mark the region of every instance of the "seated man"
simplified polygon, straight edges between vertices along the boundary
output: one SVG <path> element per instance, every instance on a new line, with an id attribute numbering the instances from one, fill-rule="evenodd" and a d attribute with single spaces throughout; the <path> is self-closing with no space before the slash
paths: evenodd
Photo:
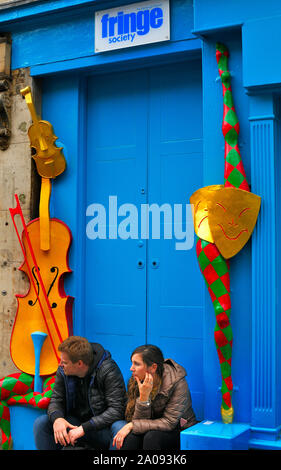
<path id="1" fill-rule="evenodd" d="M 56 375 L 54 387 L 47 414 L 37 418 L 34 424 L 34 432 L 36 448 L 40 450 L 73 449 L 76 443 L 80 447 L 90 447 L 98 449 L 108 449 L 110 444 L 110 429 L 113 422 L 124 418 L 125 397 L 126 389 L 121 371 L 109 353 L 99 343 L 89 343 L 85 337 L 71 336 L 60 344 L 58 349 L 61 354 L 61 360 Z"/>

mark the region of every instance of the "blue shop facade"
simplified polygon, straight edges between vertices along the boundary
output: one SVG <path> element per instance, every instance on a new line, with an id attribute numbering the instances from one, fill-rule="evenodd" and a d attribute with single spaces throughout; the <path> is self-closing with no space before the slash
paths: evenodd
<path id="1" fill-rule="evenodd" d="M 126 382 L 130 376 L 130 354 L 136 346 L 146 343 L 158 344 L 166 357 L 171 357 L 185 367 L 194 408 L 199 421 L 220 422 L 221 375 L 214 339 L 215 318 L 212 304 L 197 262 L 193 226 L 185 212 L 181 212 L 185 225 L 169 227 L 164 224 L 160 213 L 160 236 L 145 236 L 141 220 L 141 205 L 154 205 L 171 210 L 174 222 L 175 211 L 184 208 L 193 192 L 205 186 L 224 183 L 224 142 L 221 129 L 223 108 L 222 89 L 216 59 L 216 43 L 221 42 L 228 47 L 233 96 L 240 125 L 239 145 L 251 191 L 261 197 L 261 210 L 251 240 L 230 263 L 233 342 L 232 363 L 234 422 L 249 425 L 248 448 L 280 449 L 281 406 L 280 295 L 280 181 L 280 128 L 281 56 L 279 42 L 281 7 L 277 1 L 172 0 L 155 2 L 84 0 L 40 0 L 16 2 L 0 9 L 0 32 L 12 34 L 12 69 L 27 68 L 40 87 L 42 95 L 42 118 L 51 122 L 67 159 L 67 170 L 53 182 L 51 215 L 65 221 L 73 235 L 69 261 L 72 272 L 65 282 L 65 291 L 75 298 L 73 315 L 74 333 L 100 343 L 110 351 L 122 370 Z M 136 8 L 134 29 L 126 16 L 127 8 Z M 134 213 L 139 223 L 133 227 L 127 219 Z M 138 20 L 137 13 L 147 3 L 147 13 Z M 165 21 L 167 29 L 158 36 Z"/>

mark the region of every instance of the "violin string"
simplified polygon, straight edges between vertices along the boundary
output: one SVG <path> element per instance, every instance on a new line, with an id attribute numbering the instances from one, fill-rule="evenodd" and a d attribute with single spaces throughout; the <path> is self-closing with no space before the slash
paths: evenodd
<path id="1" fill-rule="evenodd" d="M 14 215 L 16 214 L 20 215 L 24 228 L 24 230 L 27 236 L 27 241 L 29 238 L 23 217 L 21 211 L 20 213 L 21 209 L 20 207 L 20 211 L 17 210 L 19 206 L 19 202 L 18 205 L 16 209 L 10 209 L 10 211 L 19 242 L 26 262 L 33 287 L 37 296 L 41 311 L 50 339 L 54 352 L 59 363 L 59 358 L 57 352 L 49 327 L 47 319 L 45 315 L 43 306 L 42 305 L 41 300 L 38 293 L 37 292 L 34 279 L 33 278 L 30 266 L 26 256 L 24 248 L 14 219 Z M 38 273 L 38 269 L 37 264 L 35 267 Z"/>

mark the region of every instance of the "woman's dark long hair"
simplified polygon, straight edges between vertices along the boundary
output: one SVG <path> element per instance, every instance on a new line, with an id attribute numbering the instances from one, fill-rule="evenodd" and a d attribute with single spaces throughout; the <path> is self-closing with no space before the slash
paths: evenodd
<path id="1" fill-rule="evenodd" d="M 156 375 L 156 380 L 154 380 L 154 384 L 153 389 L 151 393 L 151 398 L 153 399 L 159 388 L 161 381 L 163 373 L 164 367 L 164 359 L 162 351 L 157 346 L 148 344 L 137 347 L 131 354 L 131 359 L 136 354 L 140 354 L 145 365 L 149 367 L 153 364 L 157 364 Z M 134 413 L 135 405 L 136 400 L 139 395 L 139 391 L 137 381 L 132 377 L 131 377 L 128 384 L 127 398 L 128 398 L 126 410 L 125 415 L 127 421 L 130 421 Z"/>

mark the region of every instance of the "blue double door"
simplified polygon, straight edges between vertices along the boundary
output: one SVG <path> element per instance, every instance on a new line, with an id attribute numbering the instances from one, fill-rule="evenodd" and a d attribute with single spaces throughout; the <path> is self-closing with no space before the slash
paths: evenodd
<path id="1" fill-rule="evenodd" d="M 165 357 L 171 357 L 186 367 L 194 403 L 199 413 L 203 408 L 203 282 L 198 269 L 193 238 L 193 231 L 188 204 L 190 195 L 203 184 L 201 68 L 199 62 L 191 61 L 150 68 L 95 75 L 88 77 L 86 103 L 86 186 L 85 297 L 85 333 L 89 339 L 101 343 L 110 350 L 122 369 L 125 379 L 129 379 L 130 355 L 136 346 L 146 343 L 156 344 L 163 350 Z"/>

